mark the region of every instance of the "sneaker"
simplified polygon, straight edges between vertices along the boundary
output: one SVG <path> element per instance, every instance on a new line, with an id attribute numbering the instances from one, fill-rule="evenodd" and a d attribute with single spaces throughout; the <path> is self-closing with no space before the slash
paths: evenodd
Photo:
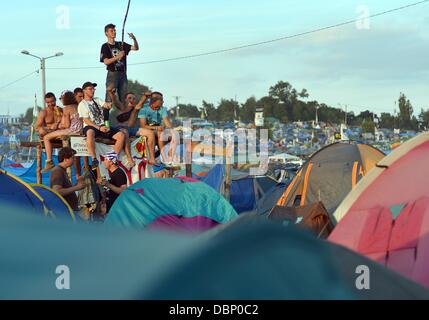
<path id="1" fill-rule="evenodd" d="M 95 158 L 92 162 L 92 166 L 93 168 L 97 168 L 99 165 L 99 161 L 96 159 Z"/>
<path id="2" fill-rule="evenodd" d="M 45 163 L 45 168 L 40 172 L 45 173 L 47 173 L 48 172 L 55 167 L 54 162 L 51 160 L 47 160 Z"/>

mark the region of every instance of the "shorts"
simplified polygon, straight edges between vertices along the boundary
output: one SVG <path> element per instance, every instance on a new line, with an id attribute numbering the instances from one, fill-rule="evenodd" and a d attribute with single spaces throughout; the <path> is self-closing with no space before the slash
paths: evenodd
<path id="1" fill-rule="evenodd" d="M 130 137 L 136 137 L 139 130 L 139 128 L 133 127 L 129 128 L 131 127 L 125 126 L 115 126 L 117 127 L 113 127 L 118 130 L 125 129 L 128 131 Z"/>
<path id="2" fill-rule="evenodd" d="M 105 139 L 113 139 L 113 136 L 120 132 L 117 128 L 111 127 L 109 132 L 105 133 L 91 126 L 85 126 L 87 127 L 83 128 L 83 133 L 86 137 L 88 131 L 92 129 L 95 133 L 95 138 L 99 138 L 98 137 Z"/>

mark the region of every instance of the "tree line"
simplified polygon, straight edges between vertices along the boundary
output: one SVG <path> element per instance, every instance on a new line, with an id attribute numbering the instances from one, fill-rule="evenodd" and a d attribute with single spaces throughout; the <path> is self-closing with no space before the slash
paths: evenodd
<path id="1" fill-rule="evenodd" d="M 344 123 L 346 116 L 345 111 L 340 108 L 333 107 L 309 98 L 309 92 L 305 89 L 298 90 L 286 81 L 280 81 L 269 88 L 267 95 L 259 99 L 250 96 L 243 104 L 231 99 L 221 99 L 217 104 L 203 100 L 200 106 L 189 104 L 178 104 L 180 117 L 200 118 L 203 113 L 207 121 L 220 122 L 232 122 L 237 119 L 246 122 L 254 122 L 256 108 L 264 107 L 264 118 L 274 117 L 283 123 L 299 121 L 315 121 L 317 112 L 319 121 L 331 124 Z M 372 131 L 376 125 L 380 128 L 410 130 L 423 130 L 429 128 L 429 110 L 422 109 L 417 116 L 410 101 L 404 93 L 400 93 L 397 104 L 399 109 L 397 114 L 385 113 L 377 114 L 367 109 L 357 114 L 352 111 L 347 112 L 347 124 L 353 126 L 361 126 L 366 131 Z M 139 97 L 148 90 L 148 86 L 135 81 L 129 80 L 129 91 L 134 92 Z M 32 123 L 32 112 L 33 108 L 29 108 L 23 117 L 27 122 Z M 177 111 L 177 108 L 173 108 L 173 117 Z"/>

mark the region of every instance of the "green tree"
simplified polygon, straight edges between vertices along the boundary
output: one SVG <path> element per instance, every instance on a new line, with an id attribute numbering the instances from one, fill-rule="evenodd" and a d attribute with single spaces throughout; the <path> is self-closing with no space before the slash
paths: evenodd
<path id="1" fill-rule="evenodd" d="M 413 120 L 413 108 L 409 99 L 406 98 L 405 94 L 401 93 L 399 99 L 398 98 L 399 112 L 399 117 L 398 115 L 400 129 L 412 130 L 416 130 L 416 124 L 415 117 Z"/>
<path id="2" fill-rule="evenodd" d="M 394 129 L 395 123 L 395 117 L 389 113 L 381 113 L 380 120 L 380 127 L 383 128 Z"/>
<path id="3" fill-rule="evenodd" d="M 427 110 L 425 110 L 421 109 L 421 112 L 419 116 L 419 120 L 421 124 L 421 129 L 426 130 L 428 130 L 429 128 L 429 109 Z"/>
<path id="4" fill-rule="evenodd" d="M 180 104 L 178 105 L 180 112 L 180 117 L 193 118 L 199 118 L 201 114 L 200 110 L 197 107 L 197 106 L 190 104 Z"/>
<path id="5" fill-rule="evenodd" d="M 362 132 L 365 133 L 370 133 L 374 134 L 375 132 L 375 124 L 372 120 L 368 119 L 364 119 L 362 123 Z"/>
<path id="6" fill-rule="evenodd" d="M 150 89 L 145 85 L 140 83 L 136 80 L 129 80 L 128 83 L 128 92 L 132 92 L 136 95 L 139 100 L 143 94 Z"/>
<path id="7" fill-rule="evenodd" d="M 219 121 L 218 113 L 214 105 L 215 104 L 209 103 L 203 100 L 202 102 L 202 106 L 205 111 L 205 112 L 207 115 L 207 120 L 210 121 Z"/>
<path id="8" fill-rule="evenodd" d="M 240 116 L 241 120 L 246 121 L 254 121 L 255 117 L 255 113 L 257 105 L 257 102 L 255 97 L 250 97 L 252 98 L 248 98 L 247 101 L 243 104 L 242 105 L 240 109 Z"/>
<path id="9" fill-rule="evenodd" d="M 31 108 L 28 108 L 23 116 L 24 123 L 25 122 L 30 124 L 33 123 L 33 107 L 29 107 Z M 38 106 L 37 108 L 39 113 L 42 109 L 42 108 Z"/>
<path id="10" fill-rule="evenodd" d="M 232 99 L 226 100 L 228 99 L 222 99 L 218 106 L 217 111 L 219 115 L 219 120 L 221 121 L 230 122 L 234 121 L 234 115 L 239 112 L 239 106 L 238 102 Z"/>

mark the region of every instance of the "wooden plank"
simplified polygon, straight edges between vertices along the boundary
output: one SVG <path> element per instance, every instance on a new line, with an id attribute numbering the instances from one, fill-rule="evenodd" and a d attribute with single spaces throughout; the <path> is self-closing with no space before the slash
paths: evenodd
<path id="1" fill-rule="evenodd" d="M 37 182 L 38 184 L 42 184 L 42 172 L 41 174 L 42 168 L 42 146 L 43 145 L 39 144 L 36 146 L 37 154 L 37 165 L 36 174 Z"/>

